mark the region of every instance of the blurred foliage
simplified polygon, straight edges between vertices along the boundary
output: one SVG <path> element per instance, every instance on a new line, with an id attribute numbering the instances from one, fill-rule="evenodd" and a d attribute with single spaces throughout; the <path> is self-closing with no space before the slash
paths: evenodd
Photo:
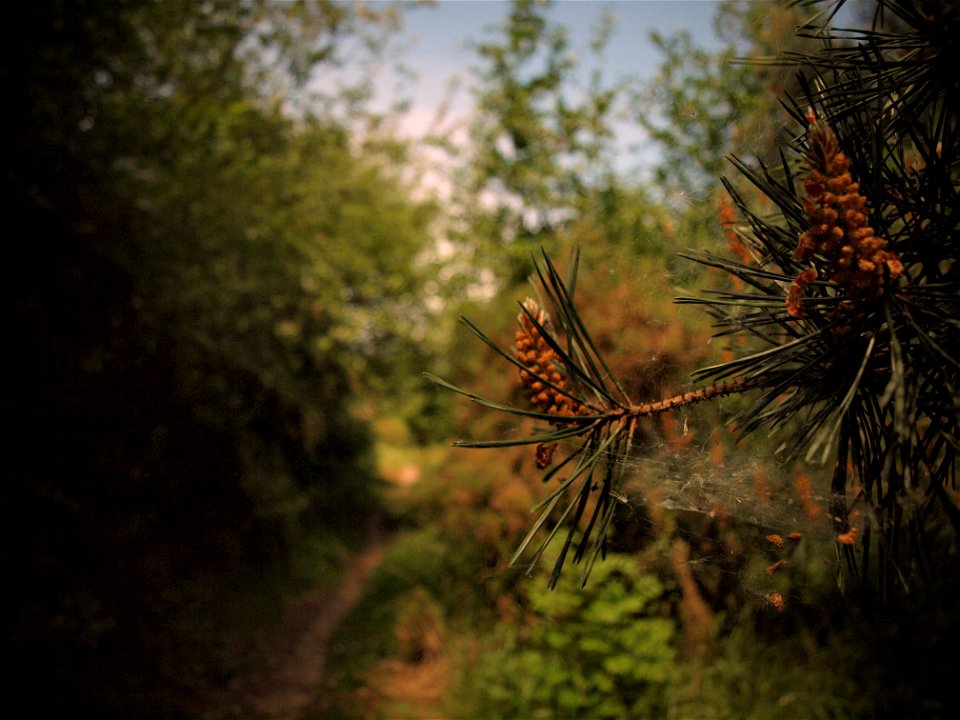
<path id="1" fill-rule="evenodd" d="M 393 9 L 349 3 L 180 3 L 128 0 L 121 2 L 34 2 L 4 33 L 1 82 L 12 109 L 2 117 L 4 208 L 17 261 L 8 274 L 9 326 L 17 350 L 8 354 L 6 404 L 11 425 L 4 488 L 4 570 L 18 581 L 4 599 L 4 654 L 17 660 L 12 684 L 31 707 L 110 716 L 165 716 L 182 712 L 193 691 L 238 669 L 237 633 L 271 622 L 290 583 L 331 580 L 378 503 L 370 433 L 357 397 L 372 401 L 429 360 L 423 283 L 433 270 L 422 252 L 435 207 L 413 199 L 402 179 L 403 147 L 372 136 L 364 146 L 335 118 L 294 112 L 288 102 L 324 66 L 335 67 L 342 43 L 379 35 L 393 26 Z M 345 93 L 339 99 L 360 113 L 358 98 Z"/>
<path id="2" fill-rule="evenodd" d="M 570 44 L 567 29 L 549 19 L 550 4 L 528 0 L 513 3 L 508 18 L 475 47 L 481 64 L 477 68 L 476 112 L 471 128 L 471 154 L 464 184 L 465 194 L 473 200 L 463 203 L 481 254 L 478 261 L 493 268 L 500 280 L 512 285 L 529 273 L 529 255 L 542 245 L 556 248 L 557 231 L 588 208 L 605 178 L 612 190 L 613 118 L 622 88 L 605 80 L 598 62 L 584 81 L 577 80 L 584 63 Z M 612 29 L 612 18 L 606 15 L 594 31 L 588 52 L 595 58 L 600 56 Z"/>
<path id="3" fill-rule="evenodd" d="M 724 44 L 720 50 L 708 51 L 696 45 L 689 33 L 683 30 L 670 35 L 654 32 L 649 39 L 663 56 L 657 75 L 631 90 L 630 113 L 658 148 L 661 159 L 656 163 L 652 180 L 661 197 L 669 202 L 679 193 L 698 199 L 707 199 L 729 167 L 727 157 L 732 152 L 754 163 L 775 161 L 784 123 L 777 120 L 780 98 L 798 87 L 793 68 L 769 62 L 790 53 L 816 49 L 817 40 L 794 33 L 807 15 L 794 3 L 722 2 L 717 5 L 714 21 L 715 31 Z"/>
<path id="4" fill-rule="evenodd" d="M 956 705 L 950 674 L 952 650 L 958 635 L 956 618 L 943 607 L 942 596 L 932 595 L 917 599 L 909 613 L 868 603 L 858 607 L 826 595 L 809 604 L 791 606 L 785 613 L 777 613 L 769 606 L 754 606 L 726 619 L 724 628 L 704 657 L 684 660 L 676 670 L 683 680 L 672 688 L 668 717 L 764 718 L 949 717 Z M 951 583 L 936 589 L 948 594 Z"/>
<path id="5" fill-rule="evenodd" d="M 584 589 L 571 576 L 551 590 L 546 577 L 539 577 L 525 586 L 527 616 L 519 627 L 503 624 L 484 649 L 483 661 L 465 674 L 458 717 L 663 717 L 666 708 L 664 693 L 674 671 L 674 624 L 659 608 L 665 589 L 655 576 L 643 572 L 636 556 L 610 555 L 597 569 L 591 585 Z"/>

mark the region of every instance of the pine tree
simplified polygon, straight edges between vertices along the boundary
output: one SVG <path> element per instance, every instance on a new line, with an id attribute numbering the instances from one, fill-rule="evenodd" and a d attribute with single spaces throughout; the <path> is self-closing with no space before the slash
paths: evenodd
<path id="1" fill-rule="evenodd" d="M 960 163 L 957 74 L 960 9 L 945 0 L 878 0 L 869 30 L 836 30 L 827 25 L 843 2 L 797 4 L 813 16 L 797 33 L 821 42 L 817 53 L 786 55 L 781 61 L 796 67 L 799 89 L 782 101 L 794 135 L 782 144 L 776 165 L 731 160 L 735 168 L 776 211 L 755 211 L 729 180 L 724 182 L 740 218 L 733 230 L 747 251 L 731 258 L 703 252 L 686 257 L 737 279 L 729 288 L 679 300 L 702 306 L 714 317 L 718 335 L 747 337 L 741 356 L 694 373 L 695 388 L 679 396 L 635 404 L 608 368 L 574 306 L 575 272 L 565 281 L 545 254 L 537 269 L 543 299 L 522 304 L 516 349 L 496 349 L 517 370 L 531 407 L 520 408 L 492 402 L 460 390 L 484 406 L 545 422 L 546 429 L 528 438 L 469 443 L 476 448 L 526 443 L 537 446 L 537 463 L 548 469 L 544 480 L 562 477 L 516 557 L 542 529 L 547 533 L 533 560 L 563 528 L 566 536 L 552 575 L 555 582 L 572 547 L 574 562 L 585 561 L 584 579 L 601 552 L 616 509 L 624 465 L 614 460 L 630 452 L 639 419 L 734 393 L 746 395 L 747 405 L 735 419 L 739 431 L 789 430 L 784 455 L 833 466 L 830 515 L 844 571 L 838 576 L 876 589 L 884 600 L 910 592 L 917 582 L 945 575 L 960 529 L 957 499 L 957 454 L 960 449 L 960 331 L 960 279 L 957 268 Z M 577 439 L 572 453 L 553 461 L 557 441 Z M 495 347 L 479 328 L 470 324 L 482 340 Z"/>

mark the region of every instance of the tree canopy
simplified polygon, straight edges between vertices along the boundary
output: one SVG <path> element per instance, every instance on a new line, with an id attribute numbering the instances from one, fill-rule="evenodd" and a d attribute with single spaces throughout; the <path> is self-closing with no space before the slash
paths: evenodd
<path id="1" fill-rule="evenodd" d="M 175 669 L 202 631 L 189 623 L 213 624 L 244 577 L 291 570 L 307 532 L 350 538 L 376 501 L 369 428 L 360 413 L 360 391 L 381 392 L 432 352 L 423 342 L 427 230 L 436 208 L 415 199 L 401 176 L 400 145 L 358 143 L 346 115 L 296 112 L 297 94 L 319 70 L 335 65 L 342 43 L 383 29 L 393 11 L 351 3 L 174 3 L 132 0 L 122 2 L 33 3 L 3 44 L 2 86 L 11 106 L 3 121 L 3 183 L 9 242 L 17 250 L 7 284 L 15 349 L 8 354 L 7 405 L 13 424 L 3 493 L 5 562 L 16 582 L 4 620 L 5 651 L 18 658 L 20 690 L 48 703 L 127 714 L 155 695 L 157 714 L 168 713 L 169 684 L 185 680 Z M 206 672 L 219 672 L 213 648 L 200 656 Z M 144 673 L 123 660 L 134 653 L 150 668 Z M 358 109 L 357 97 L 330 97 Z M 112 683 L 94 680 L 109 666 Z"/>

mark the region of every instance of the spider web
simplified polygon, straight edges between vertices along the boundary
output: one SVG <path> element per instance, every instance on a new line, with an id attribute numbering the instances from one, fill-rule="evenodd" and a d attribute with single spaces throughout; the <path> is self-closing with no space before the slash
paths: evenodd
<path id="1" fill-rule="evenodd" d="M 830 538 L 834 535 L 827 511 L 831 497 L 815 491 L 814 485 L 821 485 L 810 476 L 822 468 L 802 468 L 780 464 L 771 447 L 767 453 L 760 448 L 753 457 L 736 456 L 717 461 L 715 445 L 705 446 L 693 443 L 675 451 L 662 439 L 639 450 L 609 455 L 605 461 L 623 473 L 621 485 L 613 492 L 626 513 L 636 512 L 644 506 L 651 505 L 670 511 L 700 514 L 714 518 L 728 517 L 741 526 L 754 526 L 758 531 L 786 535 L 796 532 L 808 537 Z M 557 442 L 555 463 L 578 449 L 579 440 L 568 439 Z M 500 438 L 523 438 L 527 433 L 520 431 L 516 425 L 503 425 Z M 680 421 L 689 427 L 692 423 L 688 417 Z M 534 463 L 534 451 L 530 449 L 530 462 Z M 696 409 L 684 411 L 696 416 Z"/>
<path id="2" fill-rule="evenodd" d="M 616 543 L 616 533 L 627 525 L 653 536 L 658 531 L 650 515 L 666 512 L 676 517 L 695 516 L 701 519 L 674 523 L 673 531 L 687 540 L 692 552 L 686 564 L 714 564 L 724 573 L 737 572 L 743 589 L 769 599 L 776 587 L 786 587 L 771 575 L 779 570 L 778 558 L 789 564 L 799 541 L 804 543 L 804 553 L 813 543 L 828 562 L 834 561 L 830 548 L 836 532 L 828 510 L 831 498 L 818 490 L 830 487 L 822 466 L 786 465 L 777 457 L 775 445 L 786 438 L 752 437 L 740 445 L 718 425 L 718 414 L 712 402 L 680 408 L 642 427 L 643 438 L 628 452 L 608 456 L 604 463 L 612 464 L 620 480 L 613 493 L 619 504 L 611 538 Z M 630 318 L 659 303 L 662 312 L 664 292 L 675 295 L 689 292 L 677 285 L 698 283 L 703 279 L 690 275 L 688 267 L 654 263 L 635 249 L 623 249 L 603 259 L 603 270 L 610 277 L 627 277 L 628 291 L 619 293 L 611 322 L 625 318 L 624 338 L 645 331 L 630 324 Z M 731 569 L 729 558 L 718 555 L 717 543 L 711 541 L 720 526 L 736 528 L 743 555 L 767 560 L 751 572 Z M 545 429 L 545 425 L 504 422 L 497 425 L 497 440 L 520 440 Z M 695 309 L 670 305 L 671 313 L 662 324 L 701 322 L 705 327 L 709 319 Z M 692 388 L 674 373 L 651 389 L 657 400 Z M 560 441 L 554 454 L 554 464 L 578 450 L 581 441 L 574 438 Z M 541 497 L 549 496 L 556 480 L 543 487 Z M 529 447 L 529 463 L 534 464 L 535 450 Z M 599 483 L 602 470 L 596 470 L 594 480 Z M 563 572 L 578 572 L 577 568 L 565 568 Z M 656 276 L 651 275 L 650 268 L 659 268 Z"/>

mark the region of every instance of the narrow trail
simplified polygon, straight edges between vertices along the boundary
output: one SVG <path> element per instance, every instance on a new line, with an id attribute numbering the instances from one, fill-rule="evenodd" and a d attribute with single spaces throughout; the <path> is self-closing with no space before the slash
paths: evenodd
<path id="1" fill-rule="evenodd" d="M 317 690 L 326 670 L 330 642 L 339 626 L 360 599 L 369 576 L 382 560 L 387 541 L 383 531 L 372 529 L 365 550 L 350 559 L 341 582 L 334 589 L 310 591 L 300 596 L 292 603 L 282 624 L 262 653 L 262 660 L 247 674 L 232 680 L 211 702 L 209 711 L 202 715 L 202 720 L 226 720 L 232 718 L 292 720 L 299 717 L 316 697 Z"/>

